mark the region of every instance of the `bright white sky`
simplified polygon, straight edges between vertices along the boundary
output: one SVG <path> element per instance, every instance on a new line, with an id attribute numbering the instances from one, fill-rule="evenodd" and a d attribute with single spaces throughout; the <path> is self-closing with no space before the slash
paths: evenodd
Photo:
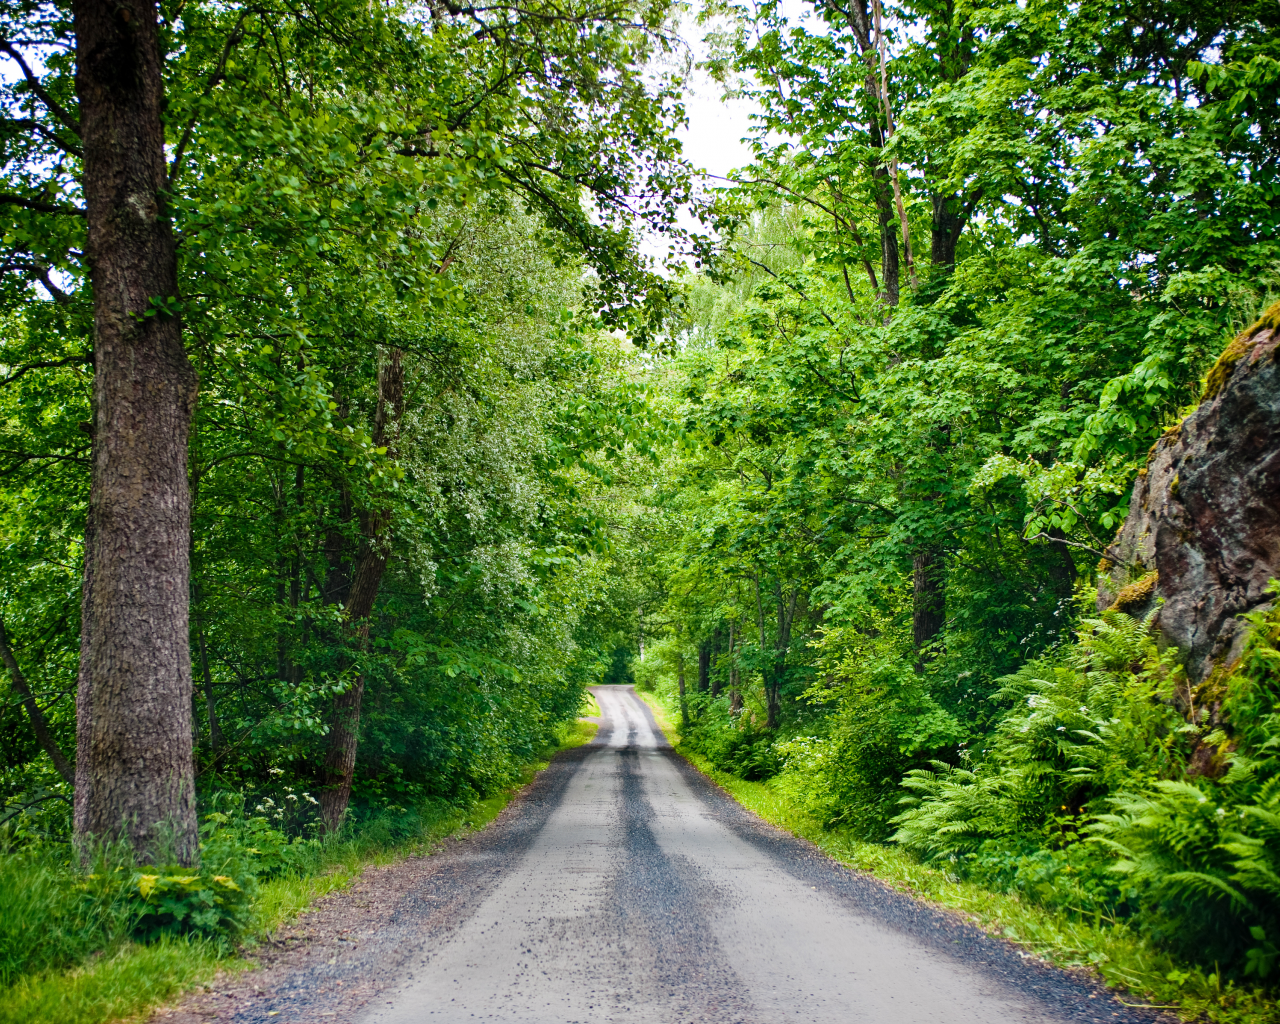
<path id="1" fill-rule="evenodd" d="M 751 130 L 750 114 L 756 109 L 755 104 L 743 99 L 722 100 L 721 87 L 703 71 L 695 69 L 684 97 L 689 126 L 678 132 L 687 160 L 712 175 L 724 177 L 733 169 L 746 166 L 751 160 L 750 148 L 741 141 Z M 695 45 L 695 52 L 700 58 L 705 48 L 700 42 Z"/>
<path id="2" fill-rule="evenodd" d="M 721 87 L 705 72 L 694 68 L 683 96 L 689 124 L 677 132 L 686 158 L 708 176 L 703 179 L 704 188 L 724 186 L 722 179 L 732 170 L 747 166 L 751 160 L 751 149 L 742 140 L 752 129 L 751 114 L 758 109 L 754 103 L 744 99 L 723 100 Z M 710 29 L 696 24 L 691 18 L 681 32 L 692 52 L 695 63 L 706 60 L 708 49 L 702 38 Z M 809 7 L 803 0 L 783 0 L 783 8 L 792 24 L 800 22 Z M 668 242 L 658 237 L 649 237 L 640 247 L 645 254 L 657 257 L 664 256 Z M 682 219 L 685 228 L 698 229 L 698 222 L 687 216 Z"/>

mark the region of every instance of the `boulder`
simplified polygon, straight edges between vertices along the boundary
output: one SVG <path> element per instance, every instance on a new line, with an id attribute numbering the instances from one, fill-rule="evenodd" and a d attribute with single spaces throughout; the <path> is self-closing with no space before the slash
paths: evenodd
<path id="1" fill-rule="evenodd" d="M 1240 614 L 1266 606 L 1272 597 L 1267 583 L 1280 575 L 1280 366 L 1276 357 L 1280 339 L 1279 302 L 1227 347 L 1207 376 L 1204 395 L 1197 409 L 1157 441 L 1134 486 L 1129 514 L 1099 567 L 1098 610 L 1113 607 L 1135 615 L 1145 615 L 1163 597 L 1156 623 L 1164 641 L 1187 652 L 1186 673 L 1193 684 L 1205 680 L 1217 665 L 1235 661 L 1244 637 Z"/>

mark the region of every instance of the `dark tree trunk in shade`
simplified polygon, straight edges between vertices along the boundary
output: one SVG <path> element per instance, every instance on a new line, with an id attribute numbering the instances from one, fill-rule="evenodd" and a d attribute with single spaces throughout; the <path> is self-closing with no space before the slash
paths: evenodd
<path id="1" fill-rule="evenodd" d="M 961 197 L 953 195 L 933 195 L 932 200 L 931 263 L 936 267 L 949 267 L 954 265 L 957 245 L 967 219 L 963 213 Z"/>
<path id="2" fill-rule="evenodd" d="M 942 555 L 936 548 L 926 548 L 916 551 L 913 562 L 913 637 L 918 659 L 917 666 L 923 666 L 932 656 L 928 649 L 941 632 L 945 623 L 945 604 Z"/>
<path id="3" fill-rule="evenodd" d="M 358 675 L 351 687 L 336 698 L 328 721 L 329 731 L 322 775 L 321 814 L 326 830 L 331 833 L 340 830 L 349 803 L 357 752 L 361 707 L 365 682 L 363 675 Z M 384 508 L 361 514 L 361 543 L 354 570 L 351 574 L 344 617 L 352 645 L 361 650 L 367 645 L 371 617 L 388 561 L 390 511 Z M 405 373 L 402 351 L 393 349 L 379 376 L 379 396 L 372 435 L 374 447 L 386 447 L 393 452 L 402 412 Z"/>
<path id="4" fill-rule="evenodd" d="M 728 645 L 729 667 L 730 709 L 733 715 L 740 714 L 742 707 L 741 695 L 738 686 L 738 677 L 736 644 L 738 640 L 736 632 L 736 623 L 731 621 L 729 627 L 729 638 Z"/>
<path id="5" fill-rule="evenodd" d="M 685 663 L 684 654 L 679 655 L 677 676 L 679 700 L 681 713 L 682 726 L 687 729 L 689 725 L 689 717 L 687 703 L 685 673 Z"/>
<path id="6" fill-rule="evenodd" d="M 698 675 L 697 688 L 700 693 L 708 691 L 710 683 L 710 672 L 712 652 L 712 646 L 710 640 L 703 640 L 698 647 Z"/>
<path id="7" fill-rule="evenodd" d="M 712 636 L 710 667 L 710 690 L 712 697 L 718 697 L 722 688 L 722 678 L 720 660 L 723 637 L 722 625 L 717 625 Z"/>
<path id="8" fill-rule="evenodd" d="M 94 538 L 86 557 L 83 661 L 76 707 L 81 710 L 76 827 L 80 836 L 126 836 L 142 858 L 154 856 L 159 829 L 172 835 L 173 855 L 188 865 L 198 861 L 192 746 L 192 685 L 188 627 L 190 510 L 187 473 L 187 441 L 197 390 L 196 376 L 183 348 L 181 320 L 170 311 L 177 295 L 176 249 L 162 194 L 166 187 L 161 62 L 155 5 L 145 0 L 76 0 L 73 6 L 89 264 L 94 306 L 94 437 L 90 531 Z"/>
<path id="9" fill-rule="evenodd" d="M 23 703 L 37 741 L 50 757 L 58 773 L 68 785 L 74 785 L 74 771 L 53 736 L 43 712 L 35 701 L 34 694 L 20 667 L 12 650 L 4 623 L 0 619 L 0 659 L 8 670 L 12 681 L 13 688 Z"/>
<path id="10" fill-rule="evenodd" d="M 1066 600 L 1072 597 L 1078 573 L 1071 552 L 1070 546 L 1065 543 L 1066 535 L 1059 527 L 1053 527 L 1048 532 L 1049 537 L 1055 541 L 1056 557 L 1049 568 L 1055 594 L 1060 600 Z"/>

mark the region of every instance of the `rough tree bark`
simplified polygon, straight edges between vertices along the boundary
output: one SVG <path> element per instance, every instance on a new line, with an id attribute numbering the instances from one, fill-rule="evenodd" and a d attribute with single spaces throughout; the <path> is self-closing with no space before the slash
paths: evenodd
<path id="1" fill-rule="evenodd" d="M 53 736 L 43 712 L 36 703 L 34 695 L 12 651 L 4 622 L 0 619 L 0 659 L 9 671 L 13 685 L 26 710 L 37 740 L 50 757 L 58 773 L 68 785 L 74 786 L 74 771 Z"/>
<path id="2" fill-rule="evenodd" d="M 143 859 L 158 855 L 159 830 L 172 833 L 173 855 L 187 865 L 198 861 L 193 769 L 188 611 L 190 510 L 187 473 L 187 439 L 197 391 L 196 376 L 183 348 L 181 320 L 170 308 L 177 295 L 176 253 L 162 190 L 166 187 L 161 61 L 155 4 L 146 0 L 76 0 L 73 7 L 90 276 L 94 298 L 95 421 L 90 532 L 94 540 L 86 552 L 82 662 L 77 701 L 79 720 L 76 827 L 79 836 L 126 836 Z"/>
<path id="3" fill-rule="evenodd" d="M 360 673 L 349 689 L 336 698 L 329 719 L 329 734 L 322 775 L 321 814 L 326 831 L 333 833 L 340 829 L 349 804 L 357 752 L 360 716 L 365 680 Z M 361 514 L 361 546 L 345 603 L 344 618 L 351 643 L 361 650 L 367 644 L 372 613 L 387 564 L 389 552 L 387 535 L 391 519 L 390 509 L 382 508 Z M 403 352 L 393 349 L 379 374 L 379 394 L 372 435 L 374 447 L 387 447 L 393 454 L 402 413 L 405 376 Z"/>

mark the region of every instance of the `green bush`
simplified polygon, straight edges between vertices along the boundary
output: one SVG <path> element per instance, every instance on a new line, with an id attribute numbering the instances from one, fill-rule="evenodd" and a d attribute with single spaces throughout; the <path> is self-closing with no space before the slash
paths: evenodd
<path id="1" fill-rule="evenodd" d="M 700 716 L 684 735 L 682 743 L 703 756 L 717 769 L 749 781 L 759 781 L 773 777 L 782 768 L 782 759 L 775 747 L 776 735 L 773 731 L 757 729 L 730 716 L 725 701 L 707 702 Z"/>
<path id="2" fill-rule="evenodd" d="M 1119 792 L 1110 799 L 1111 812 L 1099 815 L 1089 832 L 1119 857 L 1116 867 L 1142 895 L 1141 923 L 1148 932 L 1167 945 L 1185 953 L 1234 965 L 1240 973 L 1270 980 L 1280 971 L 1280 610 L 1249 616 L 1251 631 L 1238 665 L 1229 677 L 1221 711 L 1222 727 L 1200 738 L 1204 746 L 1217 749 L 1230 764 L 1224 777 L 1161 781 L 1149 789 Z"/>
<path id="3" fill-rule="evenodd" d="M 1052 849 L 1075 840 L 1091 813 L 1105 809 L 1100 802 L 1124 787 L 1145 786 L 1181 773 L 1186 742 L 1181 718 L 1164 698 L 1179 673 L 1170 655 L 1159 652 L 1149 624 L 1116 611 L 1083 622 L 1075 645 L 1056 655 L 1038 659 L 1002 681 L 995 700 L 1008 708 L 983 746 L 972 755 L 973 767 L 955 767 L 942 762 L 907 772 L 894 840 L 929 861 L 966 862 L 988 841 L 1001 841 L 1012 850 L 1030 843 Z"/>

